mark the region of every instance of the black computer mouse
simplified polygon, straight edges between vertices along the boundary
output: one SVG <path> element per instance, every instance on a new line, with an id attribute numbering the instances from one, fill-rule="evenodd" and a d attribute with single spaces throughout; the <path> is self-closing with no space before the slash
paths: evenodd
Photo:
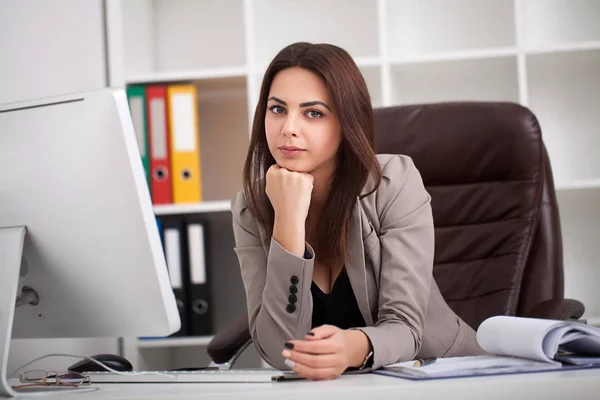
<path id="1" fill-rule="evenodd" d="M 131 363 L 126 359 L 118 355 L 110 354 L 99 354 L 89 357 L 100 362 L 117 371 L 132 371 L 133 367 Z M 88 372 L 107 371 L 106 369 L 99 365 L 88 359 L 84 359 L 74 364 L 68 368 L 69 371 L 80 372 Z"/>

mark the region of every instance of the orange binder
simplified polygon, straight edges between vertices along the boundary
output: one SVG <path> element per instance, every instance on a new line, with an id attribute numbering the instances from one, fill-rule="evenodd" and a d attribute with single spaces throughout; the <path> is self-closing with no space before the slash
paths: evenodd
<path id="1" fill-rule="evenodd" d="M 151 191 L 153 204 L 168 204 L 172 203 L 172 194 L 171 169 L 169 151 L 169 142 L 166 86 L 147 86 L 146 90 L 148 135 L 150 151 Z"/>
<path id="2" fill-rule="evenodd" d="M 197 110 L 197 94 L 195 85 L 169 85 L 167 88 L 169 131 L 170 138 L 173 203 L 193 203 L 202 201 L 202 192 L 200 162 L 199 128 Z"/>

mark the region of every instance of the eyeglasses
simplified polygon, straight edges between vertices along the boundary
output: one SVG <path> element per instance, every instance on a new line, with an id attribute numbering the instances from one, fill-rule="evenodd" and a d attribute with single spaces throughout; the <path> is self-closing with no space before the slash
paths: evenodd
<path id="1" fill-rule="evenodd" d="M 90 377 L 73 371 L 66 371 L 58 373 L 53 371 L 35 370 L 31 370 L 20 375 L 19 380 L 22 384 L 12 386 L 14 390 L 26 387 L 39 386 L 46 386 L 77 387 L 83 384 L 90 384 L 91 382 Z"/>

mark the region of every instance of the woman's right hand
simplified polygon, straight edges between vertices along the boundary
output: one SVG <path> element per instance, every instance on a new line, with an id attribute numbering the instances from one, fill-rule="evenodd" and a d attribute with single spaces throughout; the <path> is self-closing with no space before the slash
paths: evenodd
<path id="1" fill-rule="evenodd" d="M 291 171 L 274 164 L 268 170 L 266 176 L 266 193 L 274 209 L 276 219 L 282 219 L 291 222 L 304 224 L 308 214 L 312 193 L 314 178 L 311 174 L 306 173 Z"/>
<path id="2" fill-rule="evenodd" d="M 305 253 L 305 223 L 310 205 L 314 179 L 311 174 L 290 171 L 275 164 L 266 173 L 266 193 L 274 209 L 275 214 L 273 232 L 273 237 L 284 249 L 301 258 Z"/>

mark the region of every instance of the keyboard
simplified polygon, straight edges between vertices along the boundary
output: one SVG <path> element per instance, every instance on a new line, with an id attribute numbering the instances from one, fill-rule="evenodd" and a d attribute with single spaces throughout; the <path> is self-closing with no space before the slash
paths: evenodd
<path id="1" fill-rule="evenodd" d="M 233 370 L 208 370 L 186 371 L 137 371 L 123 372 L 118 374 L 111 372 L 86 372 L 83 374 L 90 377 L 92 383 L 198 383 L 268 383 L 276 381 L 285 380 L 299 379 L 298 376 L 290 372 L 285 372 L 273 369 L 237 369 Z"/>

